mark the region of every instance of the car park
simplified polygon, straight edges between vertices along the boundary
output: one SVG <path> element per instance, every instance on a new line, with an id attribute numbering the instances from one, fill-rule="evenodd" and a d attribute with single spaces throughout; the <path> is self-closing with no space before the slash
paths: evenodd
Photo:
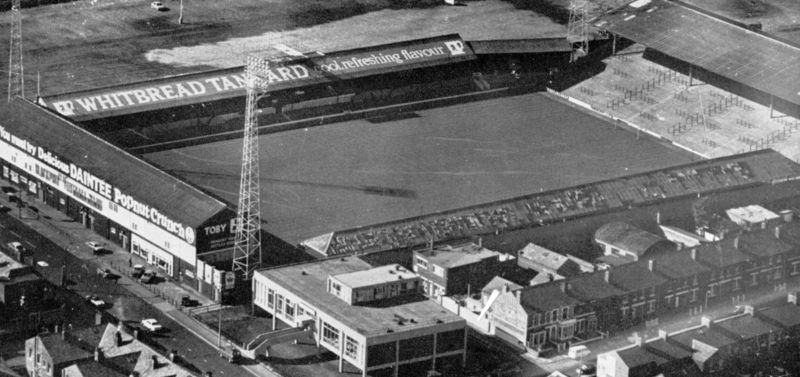
<path id="1" fill-rule="evenodd" d="M 163 330 L 163 327 L 156 319 L 150 318 L 146 319 L 141 320 L 141 324 L 147 331 L 154 332 L 158 332 Z"/>

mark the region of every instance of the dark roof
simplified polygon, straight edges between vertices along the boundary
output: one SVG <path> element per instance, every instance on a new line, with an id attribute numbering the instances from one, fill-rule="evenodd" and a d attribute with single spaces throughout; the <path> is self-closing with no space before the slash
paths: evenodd
<path id="1" fill-rule="evenodd" d="M 81 377 L 113 377 L 118 376 L 123 377 L 129 375 L 125 372 L 119 371 L 114 368 L 110 367 L 94 361 L 94 359 L 90 359 L 76 364 L 75 366 L 81 373 Z"/>
<path id="2" fill-rule="evenodd" d="M 124 151 L 108 143 L 57 115 L 26 100 L 18 98 L 8 104 L 0 105 L 0 118 L 4 119 L 4 125 L 7 131 L 51 152 L 67 162 L 71 162 L 138 200 L 157 209 L 163 214 L 186 225 L 195 228 L 213 216 L 226 208 L 225 204 L 183 181 Z"/>
<path id="3" fill-rule="evenodd" d="M 734 24 L 693 8 L 665 0 L 652 0 L 646 5 L 636 8 L 630 4 L 598 18 L 594 25 L 724 77 L 796 104 L 800 104 L 800 81 L 791 78 L 800 77 L 800 48 Z"/>
<path id="4" fill-rule="evenodd" d="M 690 277 L 710 270 L 709 268 L 692 259 L 690 251 L 682 250 L 676 250 L 672 252 L 659 254 L 653 258 L 655 264 L 654 266 L 656 271 L 672 279 L 678 279 Z"/>
<path id="5" fill-rule="evenodd" d="M 722 268 L 746 262 L 751 258 L 747 255 L 734 247 L 734 238 L 730 237 L 714 243 L 705 243 L 696 247 L 697 253 L 697 260 L 708 265 L 715 267 Z"/>
<path id="6" fill-rule="evenodd" d="M 471 49 L 456 33 L 434 37 L 322 54 L 308 54 L 304 57 L 279 61 L 272 59 L 271 67 L 289 67 L 289 76 L 273 71 L 275 79 L 270 82 L 267 90 L 271 92 L 358 78 L 461 62 L 476 59 Z M 74 120 L 79 121 L 138 113 L 245 96 L 244 66 L 170 77 L 148 81 L 44 97 L 43 102 L 53 110 L 58 111 L 57 102 L 70 102 L 74 110 L 73 114 L 63 114 Z M 139 100 L 136 95 L 129 95 L 134 91 L 143 91 L 149 99 L 152 91 L 158 94 L 159 100 Z M 117 98 L 118 105 L 100 108 L 100 97 Z M 440 53 L 414 56 L 407 54 L 431 48 Z M 80 103 L 91 102 L 94 106 L 94 110 L 86 110 Z M 453 42 L 461 46 L 460 52 L 449 49 Z M 294 66 L 301 66 L 305 73 L 290 69 Z M 168 88 L 169 93 L 163 92 L 164 87 Z M 386 56 L 390 59 L 378 59 Z"/>
<path id="7" fill-rule="evenodd" d="M 53 365 L 59 365 L 85 359 L 92 358 L 93 354 L 82 349 L 62 339 L 60 334 L 50 334 L 52 335 L 40 336 L 40 343 L 52 358 Z"/>
<path id="8" fill-rule="evenodd" d="M 562 289 L 562 284 L 566 283 L 564 280 L 556 282 L 522 288 L 520 291 L 520 302 L 525 309 L 540 312 L 544 312 L 555 309 L 580 304 L 580 301 L 566 294 Z"/>
<path id="9" fill-rule="evenodd" d="M 696 339 L 698 341 L 718 349 L 722 348 L 737 342 L 737 340 L 727 336 L 720 331 L 714 330 L 712 325 L 712 328 L 702 327 L 671 336 L 671 338 L 686 347 L 692 349 L 692 341 Z"/>
<path id="10" fill-rule="evenodd" d="M 632 252 L 641 257 L 652 247 L 665 239 L 654 234 L 643 230 L 624 222 L 612 222 L 603 225 L 595 232 L 594 237 L 596 241 L 606 243 L 624 250 Z"/>
<path id="11" fill-rule="evenodd" d="M 767 257 L 786 254 L 795 249 L 793 246 L 782 241 L 775 237 L 774 228 L 768 228 L 768 229 L 751 232 L 747 232 L 740 235 L 739 246 L 741 250 L 759 257 Z"/>
<path id="12" fill-rule="evenodd" d="M 629 369 L 631 369 L 649 364 L 656 366 L 661 365 L 669 361 L 669 360 L 650 352 L 646 348 L 636 346 L 633 347 L 617 351 L 618 355 Z"/>
<path id="13" fill-rule="evenodd" d="M 507 284 L 510 291 L 514 291 L 523 287 L 522 286 L 504 278 L 499 276 L 495 276 L 495 277 L 491 279 L 489 283 L 488 283 L 482 288 L 482 292 L 492 292 L 493 290 L 497 290 L 502 291 Z"/>
<path id="14" fill-rule="evenodd" d="M 141 357 L 143 350 L 139 350 L 134 352 L 106 358 L 104 362 L 109 368 L 118 372 L 128 375 L 135 370 L 136 365 Z"/>
<path id="15" fill-rule="evenodd" d="M 796 305 L 787 303 L 783 305 L 770 308 L 758 311 L 757 315 L 761 317 L 785 328 L 792 328 L 800 326 L 800 308 Z"/>
<path id="16" fill-rule="evenodd" d="M 716 322 L 716 325 L 739 337 L 744 340 L 760 336 L 781 329 L 749 314 Z"/>
<path id="17" fill-rule="evenodd" d="M 568 279 L 568 293 L 579 300 L 584 301 L 601 300 L 610 297 L 618 296 L 626 293 L 605 281 L 605 275 L 606 271 L 596 271 L 596 272 L 581 274 Z"/>
<path id="18" fill-rule="evenodd" d="M 793 222 L 784 223 L 780 225 L 780 239 L 785 242 L 795 245 L 800 246 L 800 221 L 791 221 Z"/>
<path id="19" fill-rule="evenodd" d="M 87 350 L 92 350 L 99 345 L 105 331 L 106 324 L 78 329 L 67 332 L 68 340 L 78 345 Z"/>
<path id="20" fill-rule="evenodd" d="M 663 284 L 669 280 L 649 270 L 648 261 L 640 261 L 633 263 L 627 264 L 611 268 L 610 277 L 611 283 L 627 291 L 631 291 L 646 288 L 654 287 Z"/>
<path id="21" fill-rule="evenodd" d="M 643 345 L 651 352 L 660 356 L 678 360 L 678 359 L 691 358 L 692 353 L 684 348 L 676 345 L 663 339 L 659 338 L 659 339 L 647 342 Z"/>
<path id="22" fill-rule="evenodd" d="M 479 55 L 484 54 L 513 54 L 536 53 L 561 52 L 572 52 L 572 47 L 566 38 L 540 38 L 536 39 L 525 39 L 469 41 L 468 43 L 472 48 L 475 54 Z"/>

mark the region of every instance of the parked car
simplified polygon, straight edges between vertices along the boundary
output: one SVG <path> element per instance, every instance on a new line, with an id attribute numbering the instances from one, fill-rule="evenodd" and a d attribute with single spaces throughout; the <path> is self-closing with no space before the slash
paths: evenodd
<path id="1" fill-rule="evenodd" d="M 158 1 L 155 1 L 150 4 L 151 8 L 157 11 L 164 11 L 169 9 L 162 3 L 163 2 Z"/>
<path id="2" fill-rule="evenodd" d="M 20 242 L 15 241 L 7 244 L 7 245 L 11 250 L 16 252 L 19 253 L 23 253 L 27 250 L 26 249 Z"/>
<path id="3" fill-rule="evenodd" d="M 98 269 L 97 272 L 100 276 L 101 274 L 103 278 L 107 279 L 111 279 L 115 280 L 119 278 L 120 277 L 115 274 L 111 271 L 112 270 L 105 268 L 107 269 Z"/>
<path id="4" fill-rule="evenodd" d="M 140 278 L 145 271 L 144 266 L 140 264 L 135 264 L 137 265 L 133 265 L 133 268 L 130 274 L 131 276 L 132 277 L 137 279 Z"/>
<path id="5" fill-rule="evenodd" d="M 181 306 L 188 307 L 192 307 L 199 306 L 200 304 L 198 300 L 193 299 L 188 295 L 183 295 L 181 298 Z"/>
<path id="6" fill-rule="evenodd" d="M 86 242 L 86 244 L 92 251 L 95 255 L 102 253 L 105 250 L 104 245 L 93 241 L 88 241 L 90 242 Z"/>
<path id="7" fill-rule="evenodd" d="M 154 271 L 146 270 L 148 271 L 143 272 L 139 278 L 140 283 L 148 284 L 155 283 L 157 279 L 157 275 Z"/>
<path id="8" fill-rule="evenodd" d="M 86 297 L 87 301 L 92 305 L 97 308 L 101 308 L 105 306 L 106 305 L 105 301 L 101 299 L 96 295 L 89 295 L 87 296 Z"/>
<path id="9" fill-rule="evenodd" d="M 595 376 L 596 374 L 596 366 L 593 364 L 583 364 L 575 371 L 577 372 L 579 376 Z"/>
<path id="10" fill-rule="evenodd" d="M 158 332 L 163 330 L 163 327 L 156 319 L 150 318 L 146 319 L 141 320 L 141 324 L 147 331 L 154 332 Z"/>

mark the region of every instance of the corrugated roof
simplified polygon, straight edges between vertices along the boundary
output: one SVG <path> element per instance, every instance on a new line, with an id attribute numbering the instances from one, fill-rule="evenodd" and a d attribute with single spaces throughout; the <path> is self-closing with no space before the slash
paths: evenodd
<path id="1" fill-rule="evenodd" d="M 226 204 L 152 165 L 106 142 L 62 117 L 26 100 L 18 98 L 10 103 L 0 105 L 0 119 L 3 119 L 3 126 L 14 135 L 21 137 L 71 162 L 139 200 L 153 207 L 174 220 L 195 228 L 213 216 L 226 208 Z"/>
<path id="2" fill-rule="evenodd" d="M 800 77 L 800 48 L 734 24 L 676 2 L 661 0 L 652 0 L 647 5 L 639 7 L 625 6 L 598 18 L 594 25 L 729 79 L 783 99 L 789 102 L 800 105 L 800 81 L 791 78 Z"/>
<path id="3" fill-rule="evenodd" d="M 476 54 L 513 54 L 536 53 L 563 52 L 572 52 L 572 47 L 566 38 L 538 38 L 536 39 L 491 40 L 469 41 L 468 43 Z"/>
<path id="4" fill-rule="evenodd" d="M 594 237 L 599 242 L 606 243 L 624 250 L 632 252 L 641 257 L 653 246 L 662 241 L 666 241 L 665 239 L 654 234 L 643 230 L 624 222 L 617 221 L 605 224 L 596 231 Z"/>

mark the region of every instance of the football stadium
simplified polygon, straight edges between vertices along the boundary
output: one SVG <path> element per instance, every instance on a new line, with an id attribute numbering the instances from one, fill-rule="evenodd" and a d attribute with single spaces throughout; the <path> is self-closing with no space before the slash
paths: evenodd
<path id="1" fill-rule="evenodd" d="M 504 235 L 531 240 L 571 220 L 594 225 L 592 218 L 635 208 L 657 209 L 713 194 L 726 201 L 745 204 L 755 199 L 786 200 L 795 194 L 800 171 L 792 156 L 771 150 L 772 144 L 715 155 L 640 122 L 640 117 L 622 116 L 597 104 L 615 102 L 614 110 L 637 101 L 654 105 L 657 101 L 648 95 L 669 85 L 692 85 L 694 79 L 790 117 L 799 115 L 798 83 L 785 77 L 800 77 L 800 50 L 796 45 L 676 0 L 639 0 L 601 16 L 593 22 L 606 38 L 592 41 L 592 54 L 573 63 L 573 45 L 564 38 L 465 41 L 458 33 L 340 51 L 310 51 L 274 60 L 270 70 L 270 84 L 258 106 L 261 212 L 266 266 L 307 259 L 406 250 L 433 242 Z M 1 110 L 5 120 L 0 129 L 0 158 L 4 178 L 157 267 L 171 277 L 185 282 L 219 301 L 235 286 L 236 277 L 230 272 L 241 159 L 245 83 L 242 66 L 46 96 L 34 101 L 18 98 Z M 617 59 L 618 46 L 645 45 L 643 57 L 660 68 L 660 79 L 640 89 L 624 88 L 620 99 L 567 84 L 579 72 L 594 72 L 604 59 Z M 704 39 L 690 31 L 700 23 L 710 31 Z M 697 38 L 667 38 L 668 33 L 694 34 Z M 676 103 L 665 103 L 667 111 L 675 111 Z"/>

